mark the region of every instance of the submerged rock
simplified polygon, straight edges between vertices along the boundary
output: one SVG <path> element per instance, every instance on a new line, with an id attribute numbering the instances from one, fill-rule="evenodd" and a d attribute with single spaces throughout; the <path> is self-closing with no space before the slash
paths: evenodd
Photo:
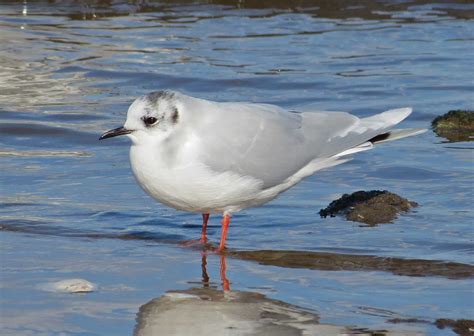
<path id="1" fill-rule="evenodd" d="M 438 260 L 410 259 L 371 255 L 363 255 L 323 252 L 284 250 L 258 250 L 248 251 L 225 251 L 228 256 L 238 259 L 257 262 L 262 265 L 274 266 L 286 268 L 307 269 L 326 271 L 355 271 L 359 272 L 364 271 L 389 272 L 396 275 L 415 277 L 444 277 L 448 279 L 470 279 L 474 278 L 474 265 Z"/>
<path id="2" fill-rule="evenodd" d="M 433 324 L 439 329 L 443 329 L 448 328 L 452 329 L 454 333 L 463 336 L 474 336 L 474 320 L 462 319 L 457 320 L 441 318 L 433 322 L 416 318 L 395 318 L 386 321 L 389 323 L 399 324 L 401 323 L 405 324 L 409 323 L 420 324 Z"/>
<path id="3" fill-rule="evenodd" d="M 442 116 L 436 117 L 432 122 L 432 126 L 433 130 L 437 135 L 445 138 L 452 142 L 463 141 L 474 141 L 474 111 L 462 110 L 452 110 Z"/>
<path id="4" fill-rule="evenodd" d="M 40 289 L 47 291 L 55 292 L 68 293 L 85 293 L 95 291 L 98 286 L 84 279 L 66 279 L 60 281 L 49 283 L 44 284 L 40 285 Z"/>
<path id="5" fill-rule="evenodd" d="M 435 321 L 435 325 L 440 329 L 445 329 L 443 328 L 448 327 L 450 328 L 456 333 L 459 335 L 474 335 L 474 322 L 473 320 L 463 319 L 458 320 L 446 319 L 439 319 Z"/>
<path id="6" fill-rule="evenodd" d="M 364 223 L 372 226 L 377 224 L 390 223 L 396 218 L 399 213 L 408 211 L 411 208 L 419 205 L 388 191 L 373 190 L 371 191 L 358 191 L 349 195 L 345 194 L 340 198 L 332 202 L 325 209 L 321 209 L 319 213 L 321 217 L 325 217 L 329 216 L 333 217 L 338 214 L 343 214 L 349 220 Z"/>

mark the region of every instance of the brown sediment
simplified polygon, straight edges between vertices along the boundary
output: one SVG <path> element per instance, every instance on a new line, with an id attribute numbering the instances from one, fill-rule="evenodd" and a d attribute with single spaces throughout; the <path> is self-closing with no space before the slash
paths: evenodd
<path id="1" fill-rule="evenodd" d="M 332 202 L 325 209 L 321 209 L 319 213 L 321 217 L 334 216 L 338 214 L 343 214 L 349 220 L 364 223 L 370 226 L 378 224 L 389 223 L 395 219 L 399 213 L 405 212 L 414 207 L 419 205 L 388 191 L 373 190 L 371 191 L 358 191 L 351 194 L 345 194 L 338 199 Z"/>
<path id="2" fill-rule="evenodd" d="M 424 320 L 416 318 L 394 318 L 386 321 L 387 323 L 398 324 L 412 323 L 419 324 L 430 324 L 433 323 L 427 320 Z"/>
<path id="3" fill-rule="evenodd" d="M 474 320 L 462 319 L 457 320 L 449 319 L 436 319 L 435 324 L 439 329 L 443 329 L 447 327 L 451 328 L 453 331 L 459 335 L 466 336 L 470 336 L 474 335 Z"/>
<path id="4" fill-rule="evenodd" d="M 468 141 L 474 141 L 474 111 L 462 110 L 452 110 L 447 113 L 441 116 L 436 117 L 432 122 L 432 127 L 434 132 L 439 136 L 445 138 L 451 142 Z"/>
<path id="5" fill-rule="evenodd" d="M 261 251 L 230 251 L 225 253 L 231 257 L 258 262 L 259 264 L 276 266 L 290 268 L 299 268 L 320 270 L 327 271 L 378 271 L 389 272 L 396 275 L 424 277 L 422 276 L 439 276 L 454 279 L 474 278 L 474 266 L 466 264 L 433 260 L 411 259 L 406 259 L 390 257 L 383 257 L 367 255 L 358 255 L 321 252 L 287 251 L 259 250 Z"/>

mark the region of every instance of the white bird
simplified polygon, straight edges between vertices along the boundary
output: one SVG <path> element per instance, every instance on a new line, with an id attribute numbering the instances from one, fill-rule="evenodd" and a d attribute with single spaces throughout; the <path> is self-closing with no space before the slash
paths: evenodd
<path id="1" fill-rule="evenodd" d="M 219 251 L 223 251 L 231 213 L 268 202 L 303 179 L 321 169 L 337 165 L 349 160 L 349 155 L 372 148 L 373 144 L 423 133 L 424 129 L 410 129 L 390 130 L 412 112 L 411 108 L 395 109 L 362 119 L 344 112 L 308 112 L 300 113 L 283 109 L 273 105 L 238 102 L 215 102 L 192 97 L 176 92 L 167 90 L 154 92 L 138 98 L 130 106 L 124 126 L 105 132 L 100 140 L 125 134 L 131 139 L 130 160 L 133 173 L 140 186 L 157 201 L 179 210 L 201 213 L 203 218 L 201 242 L 206 242 L 206 228 L 210 213 L 223 213 L 222 230 Z"/>

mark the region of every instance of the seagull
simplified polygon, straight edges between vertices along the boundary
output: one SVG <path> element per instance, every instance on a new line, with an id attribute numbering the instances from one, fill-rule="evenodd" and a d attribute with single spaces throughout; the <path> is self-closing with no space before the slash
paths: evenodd
<path id="1" fill-rule="evenodd" d="M 210 214 L 219 213 L 223 215 L 220 243 L 217 252 L 225 250 L 225 243 L 231 214 L 247 208 L 261 205 L 270 201 L 305 178 L 320 170 L 346 162 L 352 154 L 368 150 L 377 144 L 423 133 L 425 129 L 391 129 L 411 113 L 412 108 L 398 108 L 362 119 L 345 112 L 316 111 L 302 112 L 287 110 L 273 105 L 242 102 L 216 102 L 193 97 L 171 90 L 152 92 L 136 99 L 129 107 L 125 124 L 102 134 L 100 140 L 125 135 L 131 139 L 130 158 L 132 172 L 141 188 L 153 198 L 165 205 L 179 210 L 202 214 L 202 229 L 200 242 L 206 243 L 206 230 Z"/>

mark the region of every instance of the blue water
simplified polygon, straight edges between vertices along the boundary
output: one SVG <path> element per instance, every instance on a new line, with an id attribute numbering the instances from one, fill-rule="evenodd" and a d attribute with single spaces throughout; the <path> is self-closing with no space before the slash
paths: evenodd
<path id="1" fill-rule="evenodd" d="M 186 290 L 202 283 L 200 250 L 182 247 L 179 242 L 200 237 L 200 215 L 179 212 L 156 203 L 135 184 L 128 165 L 128 139 L 98 142 L 101 132 L 123 124 L 129 104 L 138 96 L 154 90 L 168 88 L 211 100 L 264 102 L 292 108 L 310 104 L 316 109 L 349 111 L 361 117 L 392 108 L 410 106 L 415 110 L 402 126 L 430 128 L 431 119 L 452 109 L 474 109 L 472 71 L 474 6 L 466 2 L 365 2 L 355 7 L 348 3 L 291 6 L 282 0 L 270 7 L 251 2 L 239 6 L 230 1 L 167 3 L 141 5 L 111 1 L 84 5 L 69 0 L 53 5 L 40 1 L 16 2 L 0 1 L 0 130 L 1 322 L 4 335 L 128 335 L 133 333 L 139 307 L 171 290 Z M 311 251 L 347 255 L 362 255 L 473 264 L 473 147 L 471 142 L 450 143 L 429 131 L 422 135 L 382 145 L 373 150 L 358 154 L 352 162 L 313 175 L 267 205 L 239 213 L 232 217 L 227 244 L 231 250 Z M 321 324 L 432 334 L 454 334 L 449 328 L 441 330 L 429 323 L 388 323 L 393 318 L 415 318 L 433 323 L 438 318 L 473 319 L 473 284 L 471 275 L 459 278 L 430 273 L 410 277 L 376 268 L 328 270 L 284 267 L 226 257 L 230 290 L 256 292 L 318 314 Z M 368 228 L 340 217 L 320 219 L 317 211 L 344 193 L 384 188 L 420 204 L 418 208 L 399 217 L 394 223 Z M 80 295 L 51 293 L 40 290 L 37 285 L 68 278 L 83 278 L 100 285 L 97 292 Z M 210 253 L 207 258 L 207 270 L 213 286 L 220 289 L 219 257 Z M 214 244 L 220 237 L 220 218 L 213 216 L 207 233 Z"/>

